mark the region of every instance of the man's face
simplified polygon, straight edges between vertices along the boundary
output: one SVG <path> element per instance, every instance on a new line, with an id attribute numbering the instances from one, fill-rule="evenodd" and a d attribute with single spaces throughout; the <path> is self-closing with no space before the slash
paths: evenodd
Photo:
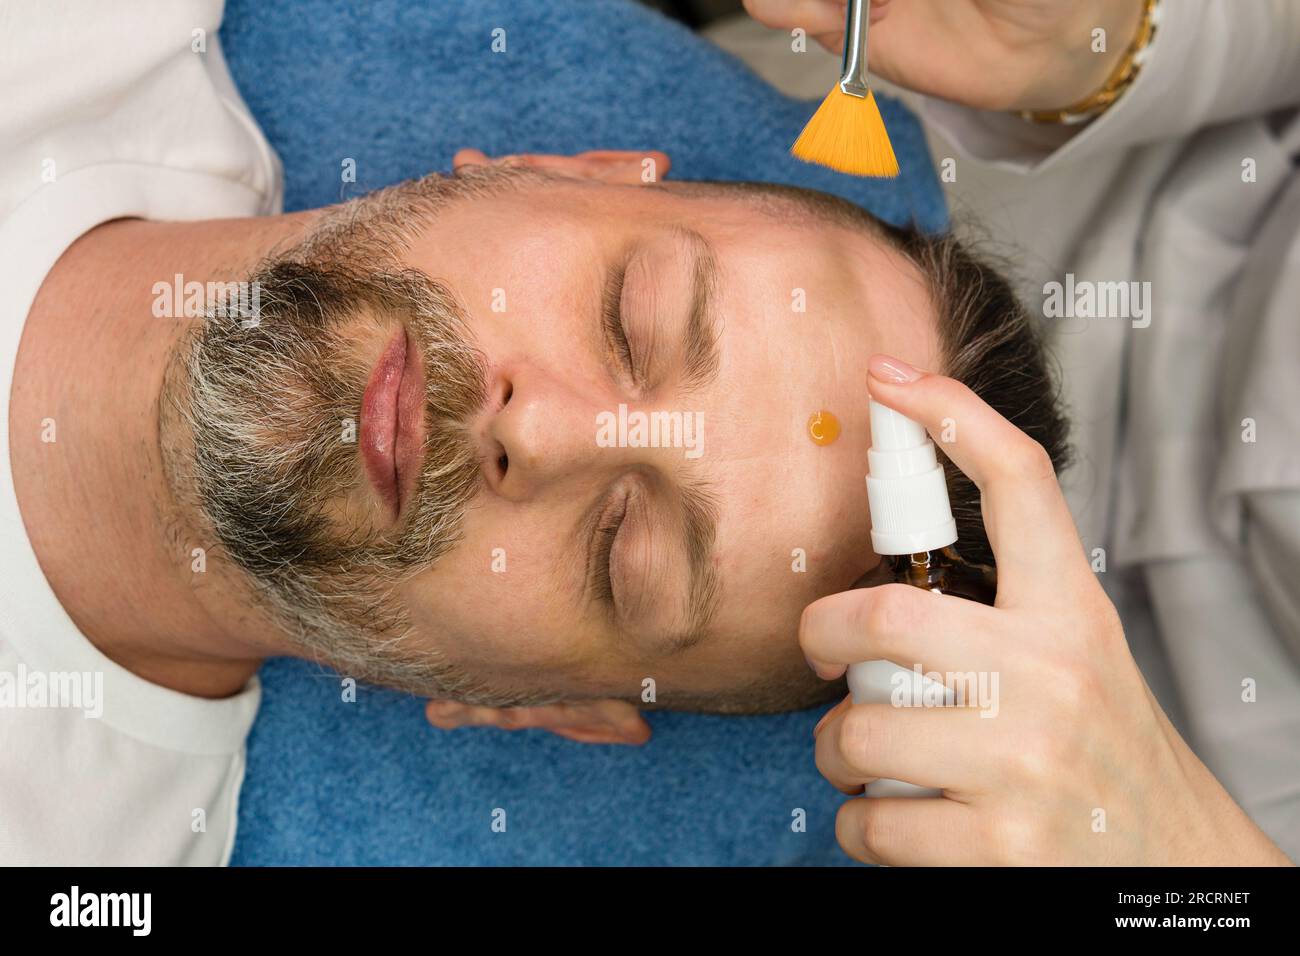
<path id="1" fill-rule="evenodd" d="M 488 402 L 471 424 L 484 479 L 466 514 L 461 542 L 435 564 L 405 580 L 396 593 L 412 618 L 414 640 L 495 688 L 533 695 L 633 697 L 653 677 L 659 694 L 707 695 L 807 670 L 796 643 L 797 621 L 805 604 L 847 586 L 873 563 L 864 482 L 868 443 L 866 357 L 883 350 L 927 367 L 937 367 L 933 316 L 916 270 L 876 238 L 802 214 L 776 214 L 725 189 L 670 185 L 654 188 L 561 180 L 453 203 L 416 237 L 405 262 L 449 287 L 466 311 L 469 331 L 487 361 Z M 638 413 L 677 412 L 685 429 L 660 435 L 657 448 L 635 429 Z M 808 420 L 818 409 L 832 412 L 844 426 L 840 439 L 822 448 L 809 439 Z M 369 482 L 370 521 L 401 523 Z M 358 346 L 373 366 L 392 330 L 378 329 Z"/>
<path id="2" fill-rule="evenodd" d="M 505 176 L 415 182 L 324 217 L 305 244 L 257 273 L 268 292 L 259 323 L 208 322 L 186 358 L 193 474 L 205 519 L 311 655 L 360 676 L 430 695 L 493 703 L 580 698 L 638 699 L 652 678 L 657 700 L 723 710 L 762 710 L 812 698 L 816 684 L 796 641 L 799 614 L 810 601 L 847 586 L 873 564 L 864 483 L 869 437 L 865 367 L 875 351 L 937 368 L 934 319 L 916 268 L 866 229 L 838 225 L 787 198 L 704 184 L 625 185 L 506 172 Z M 812 441 L 808 420 L 821 411 L 838 417 L 843 433 L 829 446 Z"/>

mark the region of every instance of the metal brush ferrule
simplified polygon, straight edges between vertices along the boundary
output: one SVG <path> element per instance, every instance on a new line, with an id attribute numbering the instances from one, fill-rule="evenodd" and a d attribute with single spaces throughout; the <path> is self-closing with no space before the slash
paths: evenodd
<path id="1" fill-rule="evenodd" d="M 844 50 L 839 87 L 844 93 L 859 97 L 866 97 L 870 91 L 867 69 L 868 31 L 870 16 L 870 0 L 849 0 L 847 7 Z"/>

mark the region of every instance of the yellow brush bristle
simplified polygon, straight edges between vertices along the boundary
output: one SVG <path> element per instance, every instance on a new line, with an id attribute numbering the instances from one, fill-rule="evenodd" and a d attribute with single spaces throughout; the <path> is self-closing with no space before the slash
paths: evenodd
<path id="1" fill-rule="evenodd" d="M 870 90 L 866 97 L 858 97 L 845 93 L 836 85 L 806 125 L 790 151 L 795 157 L 849 174 L 876 177 L 897 177 L 899 168 L 883 119 Z"/>

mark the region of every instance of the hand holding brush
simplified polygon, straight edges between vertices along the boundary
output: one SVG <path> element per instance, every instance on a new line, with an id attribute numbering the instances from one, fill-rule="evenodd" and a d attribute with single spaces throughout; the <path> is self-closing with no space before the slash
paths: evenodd
<path id="1" fill-rule="evenodd" d="M 875 75 L 906 89 L 978 109 L 1031 113 L 1067 109 L 1105 86 L 1140 37 L 1151 10 L 1149 0 L 880 0 L 858 4 L 835 0 L 744 0 L 747 11 L 765 25 L 786 30 L 801 28 L 832 51 L 845 50 L 844 70 L 827 103 L 839 104 L 848 67 L 870 65 Z M 889 146 L 882 122 L 878 136 L 883 136 L 881 159 L 863 158 L 859 164 L 886 171 L 889 165 L 882 148 Z M 827 139 L 822 149 L 829 159 L 857 147 Z M 879 117 L 869 117 L 868 97 L 861 96 L 856 114 L 868 123 Z"/>

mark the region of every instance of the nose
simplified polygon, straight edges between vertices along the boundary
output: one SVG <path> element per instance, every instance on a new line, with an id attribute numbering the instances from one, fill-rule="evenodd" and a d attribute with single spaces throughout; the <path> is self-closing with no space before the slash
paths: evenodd
<path id="1" fill-rule="evenodd" d="M 493 370 L 486 409 L 473 426 L 488 486 L 507 500 L 524 501 L 558 484 L 592 476 L 603 471 L 630 467 L 642 457 L 651 457 L 655 450 L 597 446 L 598 415 L 616 411 L 619 400 L 597 389 L 588 389 L 568 378 L 534 366 Z"/>

